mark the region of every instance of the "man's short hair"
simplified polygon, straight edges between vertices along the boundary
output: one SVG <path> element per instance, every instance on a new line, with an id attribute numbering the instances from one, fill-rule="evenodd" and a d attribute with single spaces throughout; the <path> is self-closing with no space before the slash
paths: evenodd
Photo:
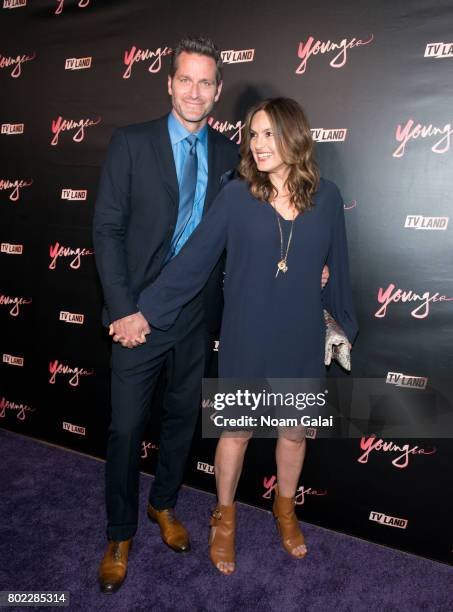
<path id="1" fill-rule="evenodd" d="M 206 56 L 212 58 L 216 64 L 216 78 L 217 86 L 222 80 L 222 60 L 220 52 L 218 48 L 210 38 L 200 36 L 196 37 L 192 37 L 188 36 L 180 40 L 175 47 L 171 56 L 169 74 L 172 79 L 177 71 L 177 62 L 179 55 L 183 52 L 192 53 Z"/>

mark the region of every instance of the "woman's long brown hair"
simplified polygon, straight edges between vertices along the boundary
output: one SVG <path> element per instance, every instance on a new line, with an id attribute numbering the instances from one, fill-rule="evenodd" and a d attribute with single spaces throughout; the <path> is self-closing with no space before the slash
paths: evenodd
<path id="1" fill-rule="evenodd" d="M 289 171 L 286 186 L 291 195 L 290 202 L 296 207 L 299 212 L 303 212 L 312 206 L 314 193 L 318 190 L 320 176 L 318 167 L 314 157 L 314 144 L 307 119 L 301 107 L 295 100 L 280 97 L 262 101 L 251 108 L 247 114 L 241 147 L 241 161 L 238 169 L 241 176 L 247 181 L 251 194 L 258 199 L 268 201 L 277 195 L 277 191 L 271 182 L 268 173 L 259 171 L 250 149 L 251 135 L 251 123 L 255 114 L 262 110 L 269 117 L 280 156 L 289 167 Z"/>

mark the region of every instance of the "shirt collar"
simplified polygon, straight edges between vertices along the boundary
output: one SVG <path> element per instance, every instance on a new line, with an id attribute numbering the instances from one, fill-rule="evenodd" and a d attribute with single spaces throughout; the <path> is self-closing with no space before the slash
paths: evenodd
<path id="1" fill-rule="evenodd" d="M 170 112 L 168 116 L 168 126 L 171 144 L 173 146 L 183 140 L 192 133 L 187 130 L 179 121 L 175 116 L 173 112 Z M 207 141 L 207 132 L 208 134 L 207 124 L 199 131 L 195 133 L 197 136 L 201 144 L 205 145 Z"/>

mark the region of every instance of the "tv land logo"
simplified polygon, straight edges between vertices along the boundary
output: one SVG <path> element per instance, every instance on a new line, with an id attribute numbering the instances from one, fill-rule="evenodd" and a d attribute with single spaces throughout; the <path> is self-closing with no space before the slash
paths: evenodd
<path id="1" fill-rule="evenodd" d="M 307 427 L 309 426 L 305 427 L 305 437 L 308 439 L 315 439 L 317 435 L 317 428 L 315 427 Z"/>
<path id="2" fill-rule="evenodd" d="M 230 64 L 237 63 L 252 62 L 254 59 L 255 49 L 249 49 L 245 50 L 229 50 L 221 51 L 221 56 L 223 64 Z"/>
<path id="3" fill-rule="evenodd" d="M 431 147 L 431 151 L 437 154 L 442 154 L 446 153 L 450 150 L 451 138 L 453 131 L 451 124 L 447 123 L 442 127 L 437 127 L 432 124 L 425 125 L 418 123 L 416 125 L 414 119 L 410 119 L 404 124 L 398 124 L 395 133 L 395 138 L 399 145 L 393 152 L 392 156 L 398 158 L 403 157 L 406 151 L 406 146 L 410 141 L 420 139 L 433 139 L 434 143 Z"/>
<path id="4" fill-rule="evenodd" d="M 453 42 L 451 43 L 435 42 L 437 43 L 428 43 L 426 46 L 424 56 L 426 58 L 438 58 L 436 59 L 445 58 L 453 58 Z"/>
<path id="5" fill-rule="evenodd" d="M 421 295 L 411 290 L 405 290 L 397 289 L 393 283 L 390 283 L 386 289 L 379 287 L 377 298 L 378 302 L 382 306 L 373 314 L 377 318 L 384 318 L 387 314 L 387 310 L 390 304 L 400 302 L 422 302 L 409 313 L 415 318 L 422 319 L 428 317 L 430 310 L 430 305 L 437 302 L 452 301 L 452 297 L 447 297 L 437 292 L 432 295 L 428 290 Z"/>
<path id="6" fill-rule="evenodd" d="M 336 128 L 332 129 L 320 128 L 311 129 L 312 137 L 315 142 L 345 142 L 348 130 L 344 128 Z"/>
<path id="7" fill-rule="evenodd" d="M 3 354 L 2 359 L 3 363 L 10 365 L 21 367 L 25 366 L 24 365 L 24 358 L 7 354 Z"/>
<path id="8" fill-rule="evenodd" d="M 65 61 L 65 70 L 73 70 L 90 69 L 92 62 L 92 57 L 72 58 L 67 58 Z"/>
<path id="9" fill-rule="evenodd" d="M 370 44 L 374 40 L 374 35 L 370 34 L 367 40 L 358 39 L 354 37 L 350 39 L 345 38 L 338 42 L 315 40 L 314 36 L 310 36 L 304 41 L 299 42 L 297 55 L 301 61 L 295 72 L 297 74 L 304 74 L 307 68 L 308 60 L 313 56 L 320 54 L 330 54 L 335 53 L 334 57 L 330 60 L 329 65 L 333 68 L 342 68 L 347 63 L 348 57 L 348 51 L 354 48 Z"/>
<path id="10" fill-rule="evenodd" d="M 214 475 L 214 466 L 204 462 L 198 461 L 197 464 L 197 470 L 200 471 L 205 472 L 205 473 L 210 475 Z"/>
<path id="11" fill-rule="evenodd" d="M 13 124 L 6 123 L 1 125 L 0 133 L 3 135 L 16 135 L 23 134 L 24 132 L 24 123 L 14 124 Z"/>
<path id="12" fill-rule="evenodd" d="M 49 363 L 49 374 L 50 372 L 49 384 L 55 384 L 57 375 L 68 376 L 67 382 L 70 386 L 75 387 L 79 386 L 80 378 L 93 375 L 94 371 L 93 369 L 89 370 L 82 368 L 76 367 L 72 367 L 68 365 L 61 363 L 57 360 Z"/>
<path id="13" fill-rule="evenodd" d="M 0 191 L 6 190 L 11 190 L 11 193 L 9 195 L 9 199 L 14 202 L 18 201 L 20 197 L 20 189 L 30 187 L 33 183 L 33 179 L 15 179 L 17 180 L 0 179 Z"/>
<path id="14" fill-rule="evenodd" d="M 406 220 L 404 226 L 406 228 L 420 230 L 446 230 L 448 226 L 449 221 L 449 217 L 426 217 L 419 215 L 407 215 Z"/>
<path id="15" fill-rule="evenodd" d="M 0 250 L 1 253 L 12 255 L 22 255 L 23 253 L 23 245 L 19 244 L 1 243 Z"/>
<path id="16" fill-rule="evenodd" d="M 85 201 L 87 198 L 87 189 L 77 190 L 67 188 L 63 188 L 61 194 L 61 199 L 71 201 Z"/>
<path id="17" fill-rule="evenodd" d="M 126 68 L 122 76 L 123 79 L 129 79 L 131 75 L 134 64 L 145 61 L 150 61 L 148 68 L 149 73 L 158 73 L 162 67 L 162 58 L 171 55 L 172 49 L 167 46 L 158 48 L 154 50 L 137 48 L 134 44 L 129 50 L 125 50 L 123 62 Z"/>
<path id="18" fill-rule="evenodd" d="M 142 441 L 141 450 L 141 458 L 143 459 L 147 459 L 151 451 L 158 451 L 159 447 L 159 446 L 151 442 L 148 442 L 145 440 Z"/>
<path id="19" fill-rule="evenodd" d="M 35 412 L 35 409 L 28 405 L 24 403 L 18 403 L 7 399 L 6 397 L 2 396 L 0 400 L 0 418 L 5 418 L 9 411 L 11 411 L 11 414 L 15 414 L 16 418 L 21 421 L 25 421 L 29 413 Z"/>
<path id="20" fill-rule="evenodd" d="M 208 124 L 214 129 L 227 136 L 231 140 L 237 144 L 241 144 L 242 134 L 245 124 L 240 120 L 235 123 L 231 123 L 227 121 L 220 121 L 215 119 L 214 117 L 210 116 L 208 119 Z"/>
<path id="21" fill-rule="evenodd" d="M 48 268 L 52 270 L 56 269 L 57 260 L 60 258 L 72 258 L 68 266 L 73 269 L 79 269 L 81 264 L 81 257 L 90 256 L 94 255 L 94 251 L 86 248 L 79 248 L 74 249 L 70 247 L 62 246 L 58 241 L 54 245 L 50 245 L 49 251 L 50 261 Z"/>
<path id="22" fill-rule="evenodd" d="M 73 313 L 66 311 L 60 311 L 59 316 L 59 320 L 63 322 L 74 324 L 78 324 L 83 325 L 84 323 L 85 315 L 83 314 L 77 313 Z"/>
<path id="23" fill-rule="evenodd" d="M 6 9 L 10 9 L 21 8 L 26 7 L 27 3 L 27 0 L 3 0 L 3 8 Z"/>
<path id="24" fill-rule="evenodd" d="M 408 523 L 407 519 L 389 516 L 375 511 L 371 511 L 369 517 L 369 521 L 374 521 L 387 526 L 395 527 L 399 528 L 406 529 Z"/>
<path id="25" fill-rule="evenodd" d="M 62 422 L 62 429 L 76 434 L 85 436 L 86 434 L 86 428 L 84 427 L 75 425 L 68 422 Z"/>
<path id="26" fill-rule="evenodd" d="M 8 312 L 9 315 L 14 317 L 19 316 L 20 312 L 20 307 L 26 305 L 32 304 L 32 298 L 16 297 L 11 296 L 2 294 L 0 294 L 0 306 L 4 306 L 11 307 Z"/>
<path id="27" fill-rule="evenodd" d="M 426 389 L 428 378 L 426 377 L 412 376 L 401 373 L 392 372 L 388 372 L 386 379 L 386 384 L 391 384 L 400 387 L 420 389 L 422 390 Z"/>
<path id="28" fill-rule="evenodd" d="M 65 119 L 60 115 L 56 120 L 52 120 L 51 129 L 53 136 L 51 140 L 51 145 L 54 146 L 58 145 L 59 141 L 60 133 L 66 131 L 75 131 L 72 138 L 73 141 L 78 143 L 84 140 L 85 134 L 85 129 L 98 125 L 103 119 L 99 116 L 95 119 L 86 118 L 77 120 Z"/>
<path id="29" fill-rule="evenodd" d="M 437 452 L 436 446 L 428 450 L 417 445 L 411 446 L 407 443 L 400 446 L 391 441 L 385 441 L 375 435 L 360 438 L 360 450 L 364 452 L 358 457 L 357 462 L 364 464 L 368 462 L 369 457 L 372 452 L 378 452 L 398 454 L 391 462 L 393 466 L 400 469 L 408 468 L 410 456 L 421 455 L 432 455 Z"/>
<path id="30" fill-rule="evenodd" d="M 22 67 L 24 64 L 33 60 L 36 58 L 36 53 L 34 50 L 31 55 L 27 54 L 23 54 L 15 56 L 5 56 L 0 54 L 0 69 L 11 68 L 10 76 L 13 78 L 17 78 L 21 76 L 22 72 Z"/>
<path id="31" fill-rule="evenodd" d="M 295 496 L 295 501 L 296 505 L 303 505 L 305 501 L 305 495 L 314 496 L 324 496 L 328 495 L 327 490 L 318 490 L 311 487 L 306 488 L 302 485 L 297 488 Z M 277 485 L 277 477 L 274 475 L 269 478 L 264 477 L 263 484 L 265 491 L 262 497 L 265 499 L 272 499 L 272 493 L 275 489 Z"/>
<path id="32" fill-rule="evenodd" d="M 65 0 L 56 0 L 57 6 L 54 14 L 57 15 L 61 14 L 63 12 Z M 90 4 L 90 0 L 79 0 L 77 4 L 78 8 L 85 8 Z"/>

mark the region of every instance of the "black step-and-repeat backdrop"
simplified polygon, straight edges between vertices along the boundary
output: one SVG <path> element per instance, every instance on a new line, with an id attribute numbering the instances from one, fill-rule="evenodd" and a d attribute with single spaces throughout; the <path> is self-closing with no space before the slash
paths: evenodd
<path id="1" fill-rule="evenodd" d="M 100 321 L 102 297 L 94 263 L 91 226 L 100 168 L 113 128 L 163 115 L 169 108 L 166 84 L 171 47 L 183 34 L 202 34 L 212 37 L 223 51 L 225 65 L 223 94 L 209 121 L 212 126 L 239 144 L 246 109 L 258 99 L 281 94 L 301 101 L 309 116 L 323 175 L 337 183 L 344 197 L 352 274 L 361 331 L 353 351 L 353 375 L 379 378 L 421 394 L 430 377 L 448 377 L 453 370 L 453 327 L 452 228 L 449 216 L 452 205 L 453 63 L 452 4 L 445 0 L 416 0 L 390 3 L 356 0 L 289 1 L 199 0 L 190 1 L 0 0 L 0 215 L 1 271 L 0 296 L 0 426 L 104 458 L 109 414 L 109 339 Z M 447 562 L 452 562 L 451 491 L 453 452 L 449 439 L 382 439 L 372 435 L 350 440 L 320 440 L 313 429 L 296 501 L 300 519 Z M 269 509 L 276 478 L 272 441 L 252 440 L 239 490 L 239 499 Z M 204 440 L 197 432 L 185 482 L 214 492 L 213 459 L 215 440 Z M 142 447 L 143 469 L 152 473 L 157 453 L 159 398 Z"/>

